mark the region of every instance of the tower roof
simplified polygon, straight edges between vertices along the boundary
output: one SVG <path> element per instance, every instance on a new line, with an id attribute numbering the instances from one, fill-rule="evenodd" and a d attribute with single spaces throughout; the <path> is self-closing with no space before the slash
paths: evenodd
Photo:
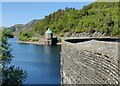
<path id="1" fill-rule="evenodd" d="M 48 33 L 52 33 L 52 32 L 49 28 L 45 33 L 47 34 Z"/>

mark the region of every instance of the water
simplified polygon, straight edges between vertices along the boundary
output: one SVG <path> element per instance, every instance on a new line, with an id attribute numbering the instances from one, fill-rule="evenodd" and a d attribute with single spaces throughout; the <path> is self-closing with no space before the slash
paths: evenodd
<path id="1" fill-rule="evenodd" d="M 17 39 L 15 38 L 11 39 L 9 39 L 9 42 L 12 46 L 12 50 L 13 48 L 12 54 L 13 54 L 15 58 L 12 60 L 12 64 L 13 64 L 18 67 L 21 67 L 22 69 L 27 71 L 28 76 L 26 80 L 25 82 L 24 80 L 24 84 L 60 84 L 60 48 L 62 47 L 58 46 L 44 46 L 29 44 L 21 44 L 17 43 Z"/>

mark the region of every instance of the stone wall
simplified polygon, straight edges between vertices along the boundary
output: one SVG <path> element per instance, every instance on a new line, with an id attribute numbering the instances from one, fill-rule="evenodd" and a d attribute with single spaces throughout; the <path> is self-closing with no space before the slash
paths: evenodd
<path id="1" fill-rule="evenodd" d="M 119 67 L 120 63 L 118 53 L 118 42 L 107 41 L 103 41 L 91 40 L 83 42 L 75 43 L 73 43 L 67 42 L 63 40 L 62 43 L 61 60 L 61 84 L 118 84 L 120 81 L 120 71 Z"/>

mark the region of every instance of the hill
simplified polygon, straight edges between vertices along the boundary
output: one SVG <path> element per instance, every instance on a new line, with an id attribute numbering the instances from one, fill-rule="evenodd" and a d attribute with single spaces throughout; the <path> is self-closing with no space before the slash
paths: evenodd
<path id="1" fill-rule="evenodd" d="M 73 34 L 87 33 L 91 35 L 97 32 L 98 33 L 102 36 L 118 36 L 120 33 L 120 29 L 118 29 L 118 2 L 95 2 L 88 5 L 83 7 L 83 8 L 79 10 L 74 8 L 70 8 L 66 7 L 65 9 L 57 9 L 59 10 L 46 16 L 43 19 L 39 20 L 34 20 L 25 25 L 21 24 L 20 24 L 10 27 L 12 31 L 13 31 L 15 35 L 19 35 L 20 33 L 19 39 L 20 37 L 20 40 L 24 39 L 25 40 L 30 40 L 31 38 L 40 36 L 44 35 L 45 31 L 49 28 L 53 31 L 54 34 L 60 37 L 65 36 L 65 35 L 67 32 L 69 36 L 74 36 Z M 79 34 L 78 36 L 80 36 Z"/>
<path id="2" fill-rule="evenodd" d="M 16 36 L 19 36 L 20 32 L 25 31 L 31 31 L 34 27 L 34 25 L 40 20 L 35 19 L 37 20 L 33 20 L 29 22 L 26 24 L 17 24 L 13 26 L 9 27 L 7 27 L 4 29 L 10 33 L 12 33 Z"/>
<path id="3" fill-rule="evenodd" d="M 82 33 L 84 32 L 93 34 L 93 33 L 97 31 L 106 36 L 117 36 L 120 32 L 118 28 L 118 3 L 116 2 L 95 2 L 87 6 L 85 6 L 80 10 L 79 10 L 72 8 L 67 8 L 66 6 L 65 10 L 63 10 L 59 9 L 58 11 L 51 14 L 47 16 L 45 16 L 45 18 L 38 22 L 37 23 L 34 28 L 34 31 L 42 35 L 43 35 L 47 28 L 49 28 L 55 33 L 60 35 L 58 36 L 63 36 L 65 32 L 76 33 Z"/>

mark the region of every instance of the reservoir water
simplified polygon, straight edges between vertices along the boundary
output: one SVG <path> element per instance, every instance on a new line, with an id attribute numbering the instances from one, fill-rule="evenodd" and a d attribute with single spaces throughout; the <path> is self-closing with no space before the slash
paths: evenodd
<path id="1" fill-rule="evenodd" d="M 12 65 L 13 64 L 17 67 L 19 67 L 23 69 L 24 70 L 26 70 L 27 74 L 27 78 L 24 82 L 24 84 L 60 84 L 60 51 L 61 46 L 45 46 L 29 44 L 21 44 L 17 42 L 17 38 L 11 38 L 13 39 L 9 39 L 9 43 L 13 46 L 10 47 L 13 49 L 12 53 L 14 57 L 12 61 Z"/>

